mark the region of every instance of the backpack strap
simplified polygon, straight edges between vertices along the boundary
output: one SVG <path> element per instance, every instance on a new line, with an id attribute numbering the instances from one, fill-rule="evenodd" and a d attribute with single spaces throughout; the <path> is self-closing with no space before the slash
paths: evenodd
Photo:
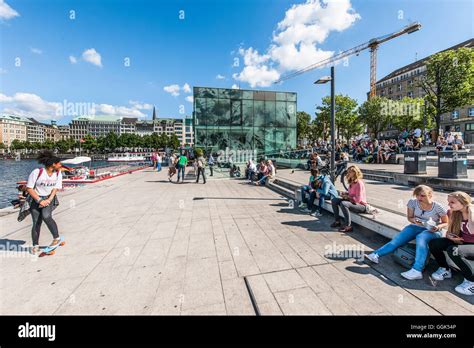
<path id="1" fill-rule="evenodd" d="M 39 168 L 39 173 L 37 178 L 35 182 L 35 184 L 33 188 L 34 190 L 36 187 L 37 181 L 38 181 L 44 170 L 44 168 Z"/>

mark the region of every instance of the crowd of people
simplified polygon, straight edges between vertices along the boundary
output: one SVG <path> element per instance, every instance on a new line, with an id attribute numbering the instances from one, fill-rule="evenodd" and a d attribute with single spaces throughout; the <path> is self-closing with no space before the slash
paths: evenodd
<path id="1" fill-rule="evenodd" d="M 435 152 L 441 151 L 460 150 L 465 149 L 465 145 L 461 136 L 455 132 L 447 131 L 442 135 L 439 135 L 436 141 L 432 141 L 435 135 L 431 132 L 428 132 L 423 136 L 421 128 L 417 128 L 411 131 L 405 129 L 399 134 L 398 138 L 388 139 L 371 139 L 367 136 L 361 136 L 354 138 L 351 142 L 336 141 L 335 153 L 336 151 L 336 161 L 344 154 L 352 159 L 352 161 L 359 163 L 378 163 L 380 164 L 389 162 L 396 163 L 396 154 L 402 154 L 406 151 L 414 151 L 421 150 L 422 147 L 432 145 Z M 321 140 L 316 142 L 310 147 L 312 152 L 318 152 L 326 155 L 331 149 L 330 143 L 324 140 Z"/>
<path id="2" fill-rule="evenodd" d="M 405 272 L 401 272 L 401 276 L 409 280 L 423 279 L 422 274 L 431 251 L 439 267 L 431 276 L 439 281 L 452 277 L 452 272 L 446 257 L 450 258 L 464 277 L 464 281 L 454 288 L 457 292 L 466 295 L 474 295 L 474 276 L 473 272 L 474 254 L 474 209 L 471 198 L 466 192 L 454 192 L 448 195 L 447 207 L 433 199 L 434 192 L 429 186 L 419 185 L 413 191 L 413 198 L 407 202 L 407 219 L 410 224 L 406 227 L 389 242 L 371 253 L 364 256 L 373 263 L 379 263 L 379 258 L 392 253 L 397 249 L 415 240 L 416 244 L 416 255 L 412 268 Z M 308 213 L 317 218 L 322 215 L 322 207 L 326 199 L 330 203 L 333 211 L 334 221 L 330 227 L 337 228 L 341 232 L 348 233 L 353 231 L 351 213 L 358 213 L 377 214 L 378 210 L 368 204 L 362 172 L 355 164 L 347 169 L 347 179 L 349 186 L 348 191 L 338 191 L 327 175 L 322 174 L 315 168 L 311 169 L 311 173 L 308 184 L 301 187 L 301 202 L 299 207 L 304 213 Z M 339 211 L 340 209 L 344 217 L 342 222 Z"/>

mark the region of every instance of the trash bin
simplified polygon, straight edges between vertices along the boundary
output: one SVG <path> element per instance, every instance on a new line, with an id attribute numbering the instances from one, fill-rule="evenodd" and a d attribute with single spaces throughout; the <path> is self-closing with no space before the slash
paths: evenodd
<path id="1" fill-rule="evenodd" d="M 404 151 L 404 174 L 426 174 L 426 157 L 427 153 L 424 151 Z"/>
<path id="2" fill-rule="evenodd" d="M 440 151 L 438 155 L 438 177 L 443 178 L 456 178 L 454 179 L 468 178 L 467 169 L 467 151 L 461 150 L 457 151 Z"/>

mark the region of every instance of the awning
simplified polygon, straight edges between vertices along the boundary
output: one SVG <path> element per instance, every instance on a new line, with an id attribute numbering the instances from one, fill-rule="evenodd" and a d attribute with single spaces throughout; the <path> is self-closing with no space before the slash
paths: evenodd
<path id="1" fill-rule="evenodd" d="M 65 160 L 60 163 L 65 164 L 80 164 L 86 162 L 90 162 L 92 159 L 90 157 L 84 156 L 80 156 L 72 159 Z"/>

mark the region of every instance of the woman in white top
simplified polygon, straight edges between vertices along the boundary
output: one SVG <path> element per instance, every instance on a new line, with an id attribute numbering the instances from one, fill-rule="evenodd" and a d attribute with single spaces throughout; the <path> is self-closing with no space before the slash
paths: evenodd
<path id="1" fill-rule="evenodd" d="M 41 151 L 38 157 L 38 162 L 44 166 L 44 168 L 34 169 L 29 176 L 27 184 L 27 191 L 33 200 L 30 209 L 31 215 L 33 220 L 32 233 L 33 248 L 31 253 L 35 254 L 39 252 L 39 240 L 41 225 L 44 220 L 54 239 L 50 246 L 54 246 L 60 242 L 60 238 L 57 225 L 52 217 L 52 213 L 54 206 L 54 199 L 58 190 L 62 188 L 62 176 L 60 159 L 50 151 Z"/>

